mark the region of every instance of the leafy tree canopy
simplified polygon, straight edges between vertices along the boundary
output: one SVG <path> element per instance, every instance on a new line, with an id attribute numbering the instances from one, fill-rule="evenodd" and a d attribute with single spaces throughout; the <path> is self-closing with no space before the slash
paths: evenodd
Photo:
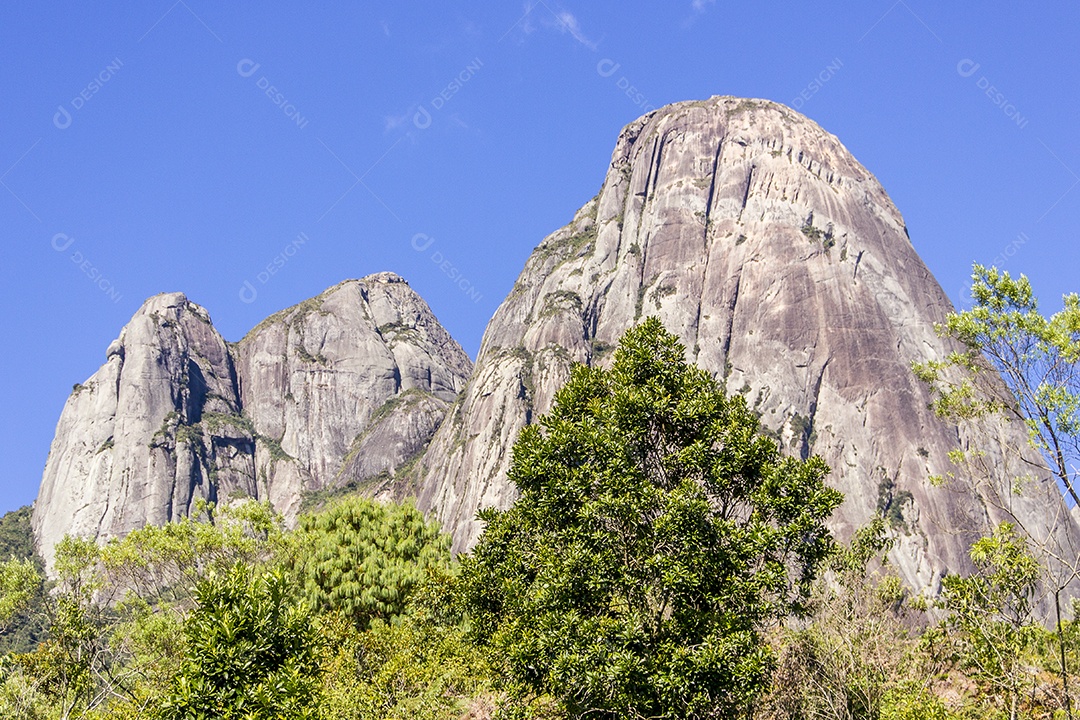
<path id="1" fill-rule="evenodd" d="M 292 599 L 289 577 L 282 571 L 254 572 L 238 564 L 225 573 L 210 572 L 196 590 L 197 605 L 184 621 L 188 655 L 160 709 L 161 720 L 194 720 L 206 718 L 257 720 L 291 720 L 317 717 L 317 707 L 319 640 L 308 608 Z"/>
<path id="2" fill-rule="evenodd" d="M 982 538 L 971 547 L 970 555 L 977 571 L 969 576 L 949 575 L 942 580 L 942 604 L 950 612 L 946 622 L 956 631 L 952 636 L 958 659 L 984 687 L 989 695 L 1002 698 L 1011 718 L 1017 717 L 1017 706 L 1029 683 L 1029 671 L 1022 659 L 1025 653 L 1040 636 L 1040 628 L 1033 619 L 1034 596 L 1041 569 L 1030 553 L 1024 540 L 1009 523 L 1001 523 L 991 536 Z"/>
<path id="3" fill-rule="evenodd" d="M 624 335 L 610 371 L 577 365 L 541 425 L 524 428 L 514 447 L 510 476 L 521 496 L 508 511 L 483 510 L 486 528 L 472 556 L 463 562 L 464 593 L 478 639 L 495 650 L 495 661 L 519 706 L 531 698 L 555 697 L 569 715 L 602 718 L 726 718 L 744 710 L 766 685 L 773 657 L 759 635 L 765 623 L 805 608 L 810 582 L 835 545 L 824 523 L 843 497 L 823 484 L 828 468 L 818 456 L 805 461 L 781 456 L 775 443 L 759 433 L 759 424 L 742 397 L 728 397 L 709 375 L 684 361 L 684 347 L 653 317 Z"/>

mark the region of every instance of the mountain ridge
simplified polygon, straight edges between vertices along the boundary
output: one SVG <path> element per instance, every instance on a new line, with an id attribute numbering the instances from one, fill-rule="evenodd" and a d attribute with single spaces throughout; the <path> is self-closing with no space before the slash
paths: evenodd
<path id="1" fill-rule="evenodd" d="M 883 188 L 834 135 L 778 103 L 720 96 L 667 106 L 633 121 L 620 132 L 600 193 L 535 248 L 513 288 L 488 325 L 465 396 L 436 433 L 421 463 L 420 505 L 453 532 L 456 551 L 468 550 L 480 531 L 474 512 L 484 506 L 507 507 L 515 494 L 505 475 L 515 431 L 547 411 L 572 362 L 605 364 L 623 331 L 647 315 L 655 315 L 684 342 L 688 357 L 735 392 L 742 392 L 787 452 L 798 455 L 822 454 L 833 469 L 830 482 L 847 496 L 831 525 L 845 538 L 880 510 L 893 518 L 896 546 L 891 557 L 911 587 L 934 589 L 945 572 L 969 567 L 968 544 L 1014 511 L 1043 533 L 1053 533 L 1049 508 L 1062 503 L 1049 475 L 1037 478 L 1028 498 L 1016 498 L 1003 487 L 991 497 L 974 493 L 959 499 L 929 487 L 925 478 L 953 470 L 947 451 L 972 442 L 961 429 L 941 423 L 928 409 L 929 396 L 910 371 L 910 361 L 944 355 L 950 348 L 932 329 L 953 307 L 913 248 L 903 218 Z M 1026 473 L 1023 461 L 997 457 L 1015 477 Z M 1063 514 L 1069 538 L 1076 537 L 1075 519 Z M 999 429 L 1015 440 L 1017 429 Z"/>
<path id="2" fill-rule="evenodd" d="M 197 500 L 224 501 L 237 495 L 269 501 L 290 520 L 299 511 L 303 494 L 384 474 L 391 476 L 423 447 L 471 369 L 471 361 L 402 278 L 392 273 L 376 273 L 361 279 L 344 281 L 307 300 L 270 316 L 235 343 L 227 343 L 214 329 L 208 312 L 181 293 L 163 293 L 148 298 L 106 351 L 106 363 L 84 384 L 76 385 L 63 410 L 45 468 L 32 522 L 41 554 L 50 564 L 55 543 L 66 533 L 102 539 L 122 535 L 147 523 L 159 524 L 190 514 Z M 364 464 L 343 465 L 352 445 L 366 430 L 377 409 L 410 390 L 431 395 L 381 419 L 378 445 L 366 445 Z"/>
<path id="3" fill-rule="evenodd" d="M 144 356 L 161 352 L 167 368 L 189 362 L 217 384 L 192 400 L 179 371 L 158 376 L 153 415 L 161 425 L 162 453 L 129 452 L 156 478 L 137 499 L 154 508 L 117 523 L 80 523 L 81 501 L 106 517 L 112 504 L 87 496 L 86 485 L 109 489 L 100 458 L 124 455 L 93 434 L 118 419 L 75 393 L 61 418 L 34 515 L 34 529 L 47 552 L 64 528 L 102 538 L 186 512 L 195 497 L 239 494 L 268 500 L 288 517 L 296 516 L 305 492 L 353 486 L 378 497 L 416 497 L 419 507 L 442 522 L 458 552 L 469 550 L 481 530 L 475 513 L 484 506 L 507 507 L 515 493 L 505 474 L 517 431 L 546 412 L 574 362 L 605 365 L 624 330 L 653 314 L 686 345 L 687 358 L 744 396 L 786 453 L 804 457 L 820 453 L 834 470 L 829 481 L 847 497 L 831 524 L 842 538 L 879 512 L 888 518 L 895 545 L 891 558 L 911 587 L 935 591 L 944 573 L 969 568 L 968 546 L 1001 519 L 1020 517 L 1035 530 L 1069 544 L 1080 531 L 1048 475 L 1035 478 L 1027 494 L 1017 497 L 1004 486 L 1040 457 L 991 457 L 1005 469 L 1002 486 L 956 496 L 929 487 L 926 478 L 953 470 L 947 452 L 995 436 L 1019 447 L 1016 428 L 987 426 L 977 433 L 943 423 L 930 412 L 928 391 L 911 375 L 910 362 L 944 355 L 952 348 L 932 330 L 953 307 L 914 249 L 902 216 L 883 188 L 834 135 L 783 105 L 768 101 L 721 96 L 662 107 L 628 124 L 619 135 L 600 192 L 534 248 L 513 288 L 489 322 L 474 365 L 402 278 L 391 272 L 343 282 L 263 320 L 236 343 L 224 343 L 201 308 L 177 316 L 164 336 L 159 318 L 152 334 L 140 309 Z M 118 388 L 127 347 L 123 333 L 110 347 L 102 371 Z M 159 428 L 148 420 L 131 432 L 142 439 Z M 171 425 L 162 421 L 164 406 L 177 413 Z M 214 425 L 192 431 L 206 412 Z M 172 296 L 147 303 L 181 303 Z"/>

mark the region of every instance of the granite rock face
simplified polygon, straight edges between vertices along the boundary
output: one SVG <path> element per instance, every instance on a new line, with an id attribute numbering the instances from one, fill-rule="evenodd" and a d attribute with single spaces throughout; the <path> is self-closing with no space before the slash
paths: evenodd
<path id="1" fill-rule="evenodd" d="M 953 307 L 908 240 L 903 219 L 878 182 L 831 134 L 786 107 L 766 101 L 721 97 L 663 107 L 626 126 L 618 140 L 602 189 L 566 226 L 542 240 L 488 326 L 475 367 L 404 280 L 389 272 L 351 280 L 269 318 L 232 346 L 215 331 L 205 310 L 176 293 L 151 297 L 108 348 L 106 365 L 73 391 L 61 415 L 32 519 L 39 548 L 51 564 L 55 544 L 67 533 L 102 539 L 185 516 L 200 498 L 220 502 L 239 495 L 268 500 L 289 519 L 295 517 L 308 493 L 347 488 L 382 498 L 413 496 L 453 534 L 455 551 L 468 550 L 479 536 L 478 508 L 510 505 L 516 494 L 506 475 L 517 432 L 547 410 L 574 362 L 608 366 L 621 334 L 646 316 L 655 315 L 687 346 L 687 358 L 713 374 L 729 391 L 742 393 L 786 452 L 798 456 L 821 455 L 833 469 L 828 481 L 847 498 L 831 523 L 842 538 L 881 511 L 896 542 L 891 558 L 909 585 L 934 592 L 943 573 L 968 569 L 967 547 L 1002 519 L 1018 519 L 1034 536 L 1051 538 L 1075 558 L 1080 527 L 1032 450 L 1021 460 L 992 448 L 1027 445 L 1023 427 L 987 425 L 976 435 L 939 421 L 928 409 L 929 395 L 911 373 L 910 362 L 942 356 L 951 349 L 932 329 Z M 959 471 L 946 457 L 957 445 L 985 449 L 995 482 L 959 492 L 929 486 L 928 477 Z M 1025 476 L 1023 493 L 1013 493 L 1008 481 Z"/>
<path id="2" fill-rule="evenodd" d="M 76 385 L 63 410 L 50 452 L 32 519 L 41 554 L 51 563 L 54 545 L 66 534 L 97 538 L 115 536 L 147 524 L 160 524 L 188 514 L 197 498 L 212 500 L 236 491 L 254 494 L 251 433 L 227 420 L 240 414 L 239 386 L 229 346 L 214 329 L 207 312 L 180 293 L 168 293 L 148 299 L 107 350 L 107 361 L 87 382 Z"/>
<path id="3" fill-rule="evenodd" d="M 238 344 L 243 407 L 264 441 L 257 445 L 255 464 L 268 499 L 288 517 L 295 515 L 304 492 L 355 483 L 384 474 L 392 478 L 400 467 L 421 452 L 471 372 L 471 360 L 438 322 L 424 301 L 397 274 L 381 273 L 357 282 L 346 282 L 264 321 Z"/>
<path id="4" fill-rule="evenodd" d="M 607 365 L 622 333 L 645 316 L 655 315 L 686 344 L 688 357 L 735 392 L 742 392 L 789 454 L 821 454 L 833 469 L 828 481 L 847 497 L 831 524 L 842 537 L 881 510 L 890 518 L 897 544 L 891 557 L 913 587 L 933 589 L 943 573 L 968 567 L 967 547 L 1011 511 L 1037 533 L 1077 533 L 1047 473 L 1032 479 L 1023 496 L 1001 491 L 956 493 L 928 486 L 927 477 L 955 470 L 945 455 L 964 438 L 929 412 L 927 393 L 910 371 L 910 362 L 942 355 L 947 349 L 932 328 L 953 307 L 910 243 L 902 217 L 876 179 L 831 134 L 786 107 L 766 101 L 718 97 L 705 101 L 674 104 L 642 117 L 621 132 L 600 194 L 534 250 L 512 291 L 489 323 L 469 386 L 438 431 L 418 470 L 421 508 L 432 512 L 453 535 L 457 552 L 471 548 L 481 529 L 474 515 L 483 506 L 507 507 L 516 495 L 506 478 L 511 448 L 519 429 L 547 411 L 573 362 Z M 1031 474 L 1021 463 L 991 457 L 1014 476 Z M 1022 445 L 1021 427 L 986 429 Z"/>
<path id="5" fill-rule="evenodd" d="M 147 524 L 160 524 L 188 515 L 198 499 L 220 502 L 239 496 L 268 500 L 288 518 L 295 517 L 305 493 L 350 485 L 383 489 L 392 484 L 402 467 L 422 451 L 471 371 L 469 358 L 438 323 L 427 306 L 396 274 L 383 273 L 344 283 L 268 319 L 232 347 L 214 329 L 207 311 L 177 292 L 149 298 L 107 350 L 107 361 L 89 380 L 75 387 L 62 412 L 32 517 L 39 550 L 51 565 L 55 544 L 66 534 L 99 539 L 119 536 Z"/>

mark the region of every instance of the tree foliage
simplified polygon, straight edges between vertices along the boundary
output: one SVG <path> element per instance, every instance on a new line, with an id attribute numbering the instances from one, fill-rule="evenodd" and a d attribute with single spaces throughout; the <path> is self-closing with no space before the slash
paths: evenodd
<path id="1" fill-rule="evenodd" d="M 995 418 L 1024 424 L 1031 445 L 1041 453 L 1041 462 L 1027 448 L 1002 445 L 1000 453 L 1031 464 L 1033 472 L 1044 476 L 1048 466 L 1060 487 L 1075 504 L 1080 504 L 1080 347 L 1080 296 L 1074 293 L 1063 296 L 1063 309 L 1048 318 L 1041 313 L 1028 278 L 975 264 L 972 277 L 973 308 L 948 315 L 945 323 L 936 327 L 939 334 L 957 341 L 963 349 L 950 353 L 947 358 L 912 364 L 916 375 L 932 388 L 934 409 L 939 416 L 959 422 Z M 1017 527 L 1046 561 L 1036 564 L 1053 591 L 1058 638 L 1058 660 L 1065 705 L 1069 709 L 1069 674 L 1061 606 L 1062 592 L 1080 577 L 1080 565 L 1073 539 L 1063 536 L 1051 521 L 1049 533 L 1025 526 L 1019 517 L 1011 516 Z M 1022 478 L 1001 477 L 1001 468 L 979 449 L 950 452 L 950 460 L 966 465 L 990 481 L 982 494 L 1007 512 L 1010 503 L 999 495 L 998 488 L 1012 485 L 1013 492 L 1023 492 Z M 1060 517 L 1068 512 L 1063 504 L 1046 510 Z"/>
<path id="2" fill-rule="evenodd" d="M 1001 709 L 1008 711 L 1011 719 L 1017 717 L 1018 704 L 1029 685 L 1030 669 L 1024 659 L 1041 634 L 1033 616 L 1033 600 L 1040 573 L 1039 565 L 1029 552 L 1025 542 L 1009 523 L 1001 523 L 992 536 L 982 538 L 971 547 L 970 555 L 977 571 L 970 576 L 948 575 L 942 580 L 942 605 L 949 612 L 948 623 L 955 631 L 952 637 L 960 664 L 978 680 L 988 695 L 1003 699 Z"/>
<path id="3" fill-rule="evenodd" d="M 933 407 L 940 416 L 963 421 L 995 414 L 1025 424 L 1032 442 L 1042 453 L 1065 491 L 1080 505 L 1080 488 L 1077 465 L 1080 460 L 1080 298 L 1076 293 L 1063 296 L 1064 309 L 1048 318 L 1042 315 L 1028 279 L 975 264 L 973 271 L 972 295 L 976 303 L 971 309 L 949 314 L 938 333 L 956 340 L 964 347 L 943 359 L 914 364 L 915 373 L 932 387 L 935 397 Z"/>
<path id="4" fill-rule="evenodd" d="M 6 562 L 0 562 L 0 630 L 4 630 L 18 614 L 26 609 L 33 599 L 37 597 L 42 580 L 36 565 L 32 560 L 19 560 L 13 559 Z"/>
<path id="5" fill-rule="evenodd" d="M 226 569 L 236 562 L 260 563 L 271 557 L 271 539 L 280 532 L 278 520 L 266 505 L 251 502 L 217 510 L 211 506 L 200 507 L 200 515 L 157 527 L 146 527 L 100 546 L 85 539 L 66 537 L 56 547 L 54 578 L 35 611 L 45 635 L 31 650 L 8 654 L 6 667 L 0 674 L 0 716 L 35 717 L 36 708 L 52 708 L 44 717 L 138 717 L 157 701 L 181 666 L 184 643 L 180 627 L 185 613 L 195 602 L 190 588 L 207 572 Z M 0 592 L 0 606 L 13 600 L 13 595 Z M 38 588 L 43 585 L 43 577 L 37 576 Z"/>
<path id="6" fill-rule="evenodd" d="M 199 720 L 206 718 L 257 720 L 291 720 L 317 717 L 318 659 L 319 641 L 310 613 L 304 604 L 293 600 L 288 576 L 282 572 L 255 572 L 238 564 L 225 573 L 212 572 L 200 582 L 196 592 L 197 605 L 184 621 L 184 632 L 187 643 L 186 659 L 161 707 L 160 720 Z"/>
<path id="7" fill-rule="evenodd" d="M 0 559 L 32 559 L 36 555 L 31 524 L 32 506 L 27 505 L 0 516 Z"/>
<path id="8" fill-rule="evenodd" d="M 45 584 L 39 579 L 44 565 L 35 550 L 31 521 L 32 507 L 28 505 L 0 516 L 0 561 L 9 561 L 0 572 L 0 656 L 10 652 L 25 652 L 31 650 L 43 637 L 43 623 L 41 610 L 45 603 Z M 25 592 L 28 584 L 35 586 L 28 596 Z"/>
<path id="9" fill-rule="evenodd" d="M 883 716 L 895 701 L 909 701 L 910 693 L 898 692 L 897 683 L 918 672 L 911 658 L 914 647 L 912 626 L 918 603 L 912 603 L 899 578 L 888 565 L 886 554 L 891 547 L 884 518 L 879 516 L 857 531 L 849 544 L 839 549 L 829 562 L 831 574 L 815 583 L 809 624 L 803 621 L 792 628 L 785 628 L 774 642 L 778 646 L 779 660 L 770 691 L 758 708 L 758 715 L 769 720 L 858 720 Z"/>
<path id="10" fill-rule="evenodd" d="M 440 568 L 431 569 L 412 594 L 405 612 L 390 623 L 375 620 L 366 631 L 360 632 L 354 624 L 337 615 L 330 616 L 323 626 L 328 642 L 329 654 L 325 660 L 324 693 L 320 705 L 323 718 L 337 720 L 345 718 L 360 720 L 457 720 L 466 716 L 470 706 L 483 702 L 490 689 L 488 666 L 479 650 L 469 641 L 456 598 L 456 575 Z"/>
<path id="11" fill-rule="evenodd" d="M 464 587 L 477 638 L 495 651 L 496 665 L 518 705 L 533 697 L 553 695 L 571 717 L 686 718 L 729 717 L 744 710 L 766 684 L 773 659 L 759 632 L 767 622 L 804 609 L 810 584 L 834 543 L 824 523 L 842 497 L 822 483 L 828 469 L 819 457 L 803 461 L 781 456 L 774 442 L 759 434 L 759 424 L 741 397 L 729 398 L 706 373 L 684 362 L 684 348 L 653 318 L 624 335 L 610 371 L 577 366 L 541 425 L 524 428 L 514 448 L 510 476 L 521 495 L 508 511 L 485 510 L 480 516 L 488 524 L 472 556 L 464 561 Z"/>
<path id="12" fill-rule="evenodd" d="M 294 551 L 292 562 L 302 580 L 308 601 L 317 611 L 333 611 L 342 613 L 363 629 L 374 619 L 389 620 L 403 612 L 410 592 L 424 577 L 428 569 L 449 566 L 449 537 L 439 533 L 437 525 L 427 521 L 413 505 L 387 505 L 356 496 L 347 498 L 318 513 L 302 516 L 293 535 Z"/>

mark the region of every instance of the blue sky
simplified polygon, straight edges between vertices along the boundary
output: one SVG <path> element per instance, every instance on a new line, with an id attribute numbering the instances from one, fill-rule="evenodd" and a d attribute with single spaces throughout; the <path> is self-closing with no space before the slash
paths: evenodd
<path id="1" fill-rule="evenodd" d="M 534 246 L 598 191 L 620 128 L 654 106 L 720 94 L 772 99 L 795 107 L 834 134 L 878 177 L 906 218 L 912 241 L 954 302 L 960 303 L 973 260 L 1028 274 L 1048 310 L 1059 306 L 1061 293 L 1080 289 L 1076 218 L 1080 209 L 1079 5 L 895 0 L 801 4 L 696 0 L 597 2 L 546 0 L 482 3 L 215 3 L 204 0 L 5 4 L 0 14 L 0 234 L 5 252 L 0 268 L 0 315 L 6 350 L 0 357 L 0 451 L 5 459 L 0 512 L 33 501 L 63 400 L 104 361 L 105 348 L 148 295 L 179 289 L 207 308 L 226 339 L 237 340 L 262 318 L 347 278 L 390 269 L 404 275 L 473 357 L 485 326 Z"/>

